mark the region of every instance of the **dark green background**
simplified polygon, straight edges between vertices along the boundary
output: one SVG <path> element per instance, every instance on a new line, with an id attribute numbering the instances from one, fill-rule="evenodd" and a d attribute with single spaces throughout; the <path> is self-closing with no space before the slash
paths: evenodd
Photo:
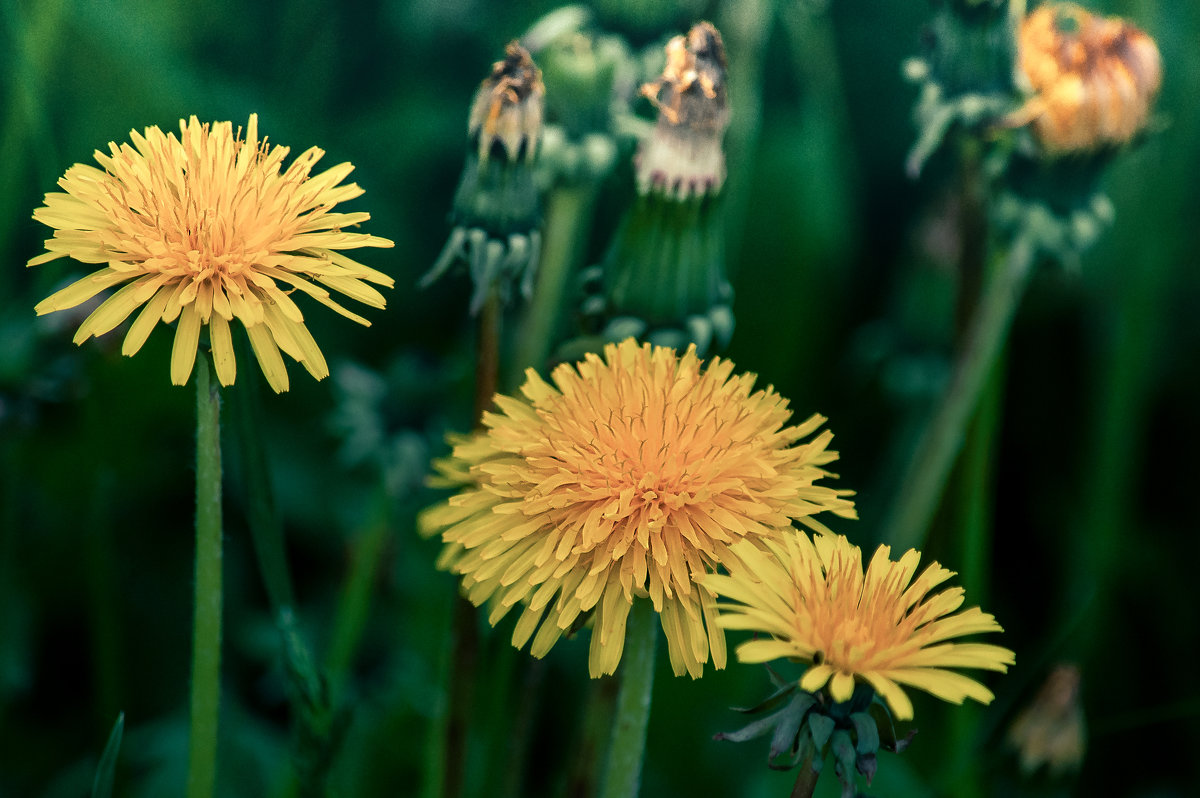
<path id="1" fill-rule="evenodd" d="M 366 230 L 395 240 L 395 250 L 362 250 L 362 259 L 397 279 L 370 330 L 308 305 L 309 325 L 335 369 L 349 359 L 388 377 L 381 421 L 411 452 L 351 692 L 354 724 L 332 779 L 340 796 L 425 795 L 429 741 L 443 702 L 452 579 L 432 569 L 437 546 L 414 536 L 413 513 L 436 496 L 418 485 L 426 454 L 443 452 L 442 432 L 470 427 L 471 336 L 462 277 L 419 292 L 413 284 L 438 255 L 462 158 L 467 101 L 492 60 L 551 4 L 423 0 L 408 2 L 1 1 L 0 21 L 0 796 L 83 796 L 117 711 L 127 713 L 116 795 L 178 795 L 183 780 L 190 631 L 194 391 L 168 385 L 169 333 L 161 328 L 133 360 L 119 356 L 119 332 L 74 348 L 69 313 L 35 319 L 33 305 L 82 268 L 65 261 L 26 271 L 48 231 L 29 217 L 66 167 L 150 124 L 174 131 L 181 116 L 242 123 L 257 111 L 261 133 L 299 153 L 315 143 L 328 151 L 324 166 L 351 160 L 366 194 L 349 207 L 373 214 Z M 1017 668 L 987 680 L 999 698 L 965 723 L 983 733 L 984 794 L 1187 795 L 1195 790 L 1200 700 L 1196 596 L 1200 361 L 1199 173 L 1200 6 L 1131 0 L 1092 5 L 1132 17 L 1159 41 L 1166 71 L 1155 135 L 1113 166 L 1108 182 L 1117 222 L 1074 272 L 1043 264 L 1012 330 L 986 514 L 995 532 L 990 584 L 965 586 L 1007 629 L 997 641 L 1017 651 Z M 739 324 L 729 356 L 791 399 L 798 415 L 821 411 L 836 435 L 842 486 L 855 488 L 862 521 L 834 527 L 869 548 L 903 447 L 950 365 L 954 288 L 954 159 L 940 154 L 916 183 L 903 176 L 915 90 L 901 79 L 901 60 L 918 52 L 929 5 L 913 0 L 833 0 L 798 25 L 764 24 L 751 3 L 639 4 L 641 20 L 612 0 L 597 4 L 600 20 L 641 47 L 708 17 L 726 30 L 736 123 L 730 135 L 729 258 Z M 369 522 L 379 472 L 351 462 L 333 419 L 339 396 L 332 379 L 317 384 L 293 363 L 291 393 L 267 399 L 265 429 L 287 533 L 303 631 L 321 655 L 353 542 Z M 246 530 L 240 463 L 228 453 L 222 795 L 280 795 L 288 765 L 288 714 L 274 633 Z M 673 678 L 661 656 L 642 794 L 785 796 L 793 776 L 766 770 L 766 745 L 712 742 L 741 721 L 726 707 L 753 703 L 769 689 L 761 669 L 735 666 L 697 681 Z M 1002 743 L 1004 729 L 1055 661 L 1080 661 L 1090 741 L 1079 783 L 1020 782 Z M 554 794 L 587 696 L 586 639 L 560 642 L 547 659 L 525 786 L 528 794 Z M 507 625 L 485 639 L 467 784 L 470 795 L 497 794 L 512 719 L 503 697 L 519 688 L 531 660 L 506 645 Z M 918 695 L 915 745 L 902 757 L 882 755 L 875 795 L 954 794 L 957 710 Z M 597 261 L 627 199 L 617 185 L 603 194 L 587 252 Z M 956 569 L 955 514 L 940 517 L 926 554 Z M 737 35 L 736 17 L 766 33 L 757 47 Z M 1078 585 L 1099 587 L 1091 604 L 1067 599 Z M 243 358 L 238 383 L 258 375 Z"/>

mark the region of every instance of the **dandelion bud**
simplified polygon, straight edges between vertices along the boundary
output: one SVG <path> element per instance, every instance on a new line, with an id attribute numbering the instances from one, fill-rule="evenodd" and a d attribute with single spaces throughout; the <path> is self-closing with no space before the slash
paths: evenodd
<path id="1" fill-rule="evenodd" d="M 535 51 L 542 66 L 547 92 L 546 114 L 548 122 L 544 135 L 538 170 L 543 186 L 565 183 L 598 182 L 608 175 L 616 161 L 617 144 L 612 132 L 612 118 L 617 109 L 627 103 L 634 86 L 634 70 L 627 46 L 619 37 L 591 34 L 584 29 L 590 17 L 577 6 L 568 6 L 552 12 L 533 26 L 523 39 Z"/>
<path id="2" fill-rule="evenodd" d="M 541 74 L 525 49 L 514 41 L 507 46 L 505 58 L 495 64 L 475 95 L 468 117 L 469 150 L 455 198 L 451 218 L 455 226 L 436 263 L 419 283 L 424 287 L 436 280 L 460 260 L 467 264 L 474 287 L 469 309 L 476 314 L 493 288 L 507 301 L 515 282 L 526 297 L 531 294 L 540 244 L 538 195 L 530 162 L 536 154 L 542 133 L 544 89 Z"/>
<path id="3" fill-rule="evenodd" d="M 1009 730 L 1008 741 L 1017 751 L 1022 772 L 1028 776 L 1045 764 L 1052 776 L 1079 769 L 1084 755 L 1086 742 L 1084 717 L 1080 699 L 1080 670 L 1074 664 L 1059 664 L 1050 674 L 1033 702 L 1020 713 Z"/>
<path id="4" fill-rule="evenodd" d="M 687 37 L 675 36 L 666 46 L 666 65 L 660 78 L 643 86 L 641 91 L 660 112 L 654 133 L 642 142 L 636 161 L 638 187 L 643 194 L 653 189 L 682 199 L 719 192 L 726 175 L 722 138 L 730 121 L 726 92 L 726 58 L 721 35 L 711 23 L 701 22 L 693 27 Z"/>
<path id="5" fill-rule="evenodd" d="M 1019 34 L 1019 71 L 1033 95 L 1010 121 L 1016 124 L 1030 124 L 1042 149 L 1051 154 L 1088 152 L 1126 144 L 1145 128 L 1163 76 L 1159 50 L 1151 37 L 1123 19 L 1097 17 L 1074 3 L 1056 3 L 1038 8 L 1022 22 Z"/>

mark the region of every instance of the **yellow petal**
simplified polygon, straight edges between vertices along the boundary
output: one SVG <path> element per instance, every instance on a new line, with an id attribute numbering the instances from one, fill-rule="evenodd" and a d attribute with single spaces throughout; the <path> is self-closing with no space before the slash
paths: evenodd
<path id="1" fill-rule="evenodd" d="M 201 322 L 199 314 L 191 304 L 181 309 L 173 345 L 170 370 L 172 383 L 181 386 L 186 384 L 192 370 L 197 352 Z"/>
<path id="2" fill-rule="evenodd" d="M 213 315 L 209 322 L 209 329 L 213 360 L 216 374 L 221 385 L 226 386 L 234 384 L 236 376 L 236 362 L 229 324 L 221 315 Z"/>
<path id="3" fill-rule="evenodd" d="M 251 343 L 252 349 L 269 384 L 277 394 L 288 390 L 289 386 L 287 371 L 277 346 L 265 324 L 258 324 L 245 327 Z"/>

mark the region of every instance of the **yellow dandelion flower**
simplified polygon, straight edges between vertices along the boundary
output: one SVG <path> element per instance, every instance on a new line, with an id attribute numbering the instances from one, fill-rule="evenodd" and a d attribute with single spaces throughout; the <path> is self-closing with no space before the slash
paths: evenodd
<path id="1" fill-rule="evenodd" d="M 141 307 L 124 340 L 122 353 L 130 357 L 140 349 L 158 322 L 177 322 L 170 369 L 173 384 L 185 385 L 193 367 L 202 328 L 207 326 L 217 377 L 223 385 L 233 384 L 237 372 L 229 322 L 238 319 L 245 328 L 258 362 L 275 392 L 287 390 L 289 381 L 280 350 L 299 362 L 318 380 L 328 375 L 327 364 L 290 293 L 296 289 L 365 326 L 370 322 L 333 301 L 327 287 L 375 308 L 384 308 L 384 297 L 367 282 L 392 287 L 393 279 L 346 256 L 337 250 L 392 246 L 391 240 L 345 230 L 370 218 L 366 212 L 332 213 L 335 205 L 363 194 L 356 184 L 339 185 L 354 168 L 346 162 L 310 177 L 310 172 L 325 152 L 313 146 L 282 170 L 289 149 L 259 140 L 256 115 L 251 115 L 244 140 L 228 121 L 202 125 L 196 117 L 180 122 L 180 135 L 164 134 L 156 125 L 130 134 L 132 144 L 109 143 L 109 152 L 93 154 L 102 169 L 83 164 L 73 165 L 58 182 L 64 192 L 49 193 L 32 217 L 55 230 L 43 254 L 28 261 L 30 267 L 63 257 L 105 266 L 43 300 L 34 308 L 39 315 L 75 307 L 109 288 L 123 286 L 87 316 L 74 337 L 75 344 L 111 331 Z"/>
<path id="2" fill-rule="evenodd" d="M 850 700 L 856 681 L 863 680 L 887 701 L 898 720 L 912 718 L 912 703 L 899 685 L 904 683 L 956 704 L 969 697 L 986 704 L 994 695 L 980 683 L 950 669 L 968 667 L 1005 672 L 1014 661 L 1013 652 L 993 644 L 946 642 L 963 635 L 1002 630 L 993 617 L 976 607 L 956 613 L 965 599 L 962 588 L 949 588 L 929 597 L 928 592 L 954 574 L 934 561 L 913 581 L 921 554 L 911 549 L 898 561 L 891 561 L 889 546 L 880 546 L 864 573 L 861 550 L 839 535 L 810 537 L 802 533 L 767 541 L 765 547 L 735 546 L 740 563 L 730 568 L 730 575 L 706 575 L 701 583 L 720 596 L 741 603 L 719 604 L 719 624 L 726 629 L 754 630 L 772 637 L 740 643 L 735 654 L 742 663 L 759 663 L 785 657 L 812 663 L 800 681 L 800 688 L 813 693 L 827 685 L 834 701 Z"/>
<path id="3" fill-rule="evenodd" d="M 438 565 L 461 575 L 467 596 L 476 606 L 489 601 L 493 625 L 516 605 L 524 605 L 512 639 L 518 649 L 532 638 L 531 653 L 540 658 L 589 612 L 595 612 L 588 667 L 593 677 L 614 672 L 622 655 L 626 619 L 633 601 L 647 596 L 660 616 L 674 672 L 698 677 L 710 654 L 716 668 L 725 665 L 724 633 L 715 624 L 714 595 L 692 583 L 697 576 L 731 561 L 733 543 L 749 539 L 750 547 L 793 534 L 793 519 L 827 532 L 812 515 L 825 510 L 846 518 L 856 517 L 848 494 L 816 483 L 829 475 L 822 467 L 838 456 L 827 448 L 832 436 L 827 430 L 801 444 L 825 422 L 818 414 L 792 427 L 787 402 L 772 389 L 753 391 L 754 374 L 733 375 L 733 363 L 715 357 L 704 369 L 692 346 L 685 354 L 628 339 L 574 366 L 563 364 L 552 373 L 553 387 L 529 369 L 522 399 L 497 395 L 497 412 L 484 414 L 482 430 L 458 442 L 451 457 L 437 465 L 446 482 L 463 486 L 458 494 L 424 512 L 419 522 L 426 533 L 440 532 L 447 544 Z"/>

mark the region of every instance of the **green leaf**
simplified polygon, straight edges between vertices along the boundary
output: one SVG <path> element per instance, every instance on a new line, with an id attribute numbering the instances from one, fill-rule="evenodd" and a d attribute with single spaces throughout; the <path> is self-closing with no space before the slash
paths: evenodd
<path id="1" fill-rule="evenodd" d="M 92 793 L 92 798 L 110 798 L 114 781 L 116 764 L 123 735 L 124 719 L 124 714 L 122 711 L 117 718 L 104 750 L 99 761 L 93 782 Z"/>

